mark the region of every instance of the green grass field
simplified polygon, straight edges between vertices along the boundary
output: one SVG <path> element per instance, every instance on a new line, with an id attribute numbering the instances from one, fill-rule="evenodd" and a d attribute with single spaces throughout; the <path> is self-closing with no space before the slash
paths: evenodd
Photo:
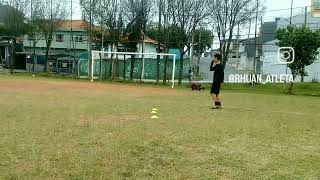
<path id="1" fill-rule="evenodd" d="M 223 91 L 225 108 L 221 110 L 210 110 L 211 101 L 208 92 L 200 93 L 192 93 L 189 89 L 181 88 L 173 90 L 167 87 L 156 87 L 151 85 L 99 83 L 90 83 L 86 81 L 66 80 L 25 76 L 16 76 L 0 75 L 0 179 L 158 179 L 320 179 L 320 98 L 309 96 L 290 96 L 279 93 L 267 93 L 233 88 Z M 150 110 L 155 107 L 159 109 L 159 119 L 151 119 Z"/>

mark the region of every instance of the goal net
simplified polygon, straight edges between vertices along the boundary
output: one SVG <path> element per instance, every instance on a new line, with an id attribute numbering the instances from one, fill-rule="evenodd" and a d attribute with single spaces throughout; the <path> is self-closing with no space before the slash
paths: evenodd
<path id="1" fill-rule="evenodd" d="M 88 62 L 88 76 L 93 82 L 95 79 L 114 78 L 124 80 L 139 80 L 145 82 L 155 82 L 157 75 L 157 57 L 160 56 L 159 69 L 159 81 L 165 80 L 167 81 L 171 81 L 172 85 L 172 88 L 174 88 L 176 77 L 180 69 L 176 65 L 176 54 L 158 53 L 145 53 L 123 52 L 92 51 L 91 57 L 91 61 Z M 79 76 L 82 73 L 78 73 Z M 185 68 L 188 69 L 189 67 Z M 166 78 L 163 77 L 166 76 Z"/>

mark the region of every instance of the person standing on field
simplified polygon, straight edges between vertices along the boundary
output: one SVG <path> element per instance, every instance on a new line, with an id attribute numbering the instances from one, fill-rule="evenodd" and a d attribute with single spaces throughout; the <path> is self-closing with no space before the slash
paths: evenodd
<path id="1" fill-rule="evenodd" d="M 214 74 L 213 81 L 210 93 L 214 102 L 214 107 L 213 105 L 212 109 L 219 109 L 222 107 L 221 102 L 220 89 L 224 82 L 224 69 L 222 63 L 221 65 L 221 61 L 222 57 L 221 54 L 215 54 L 210 66 L 210 71 L 214 71 Z"/>

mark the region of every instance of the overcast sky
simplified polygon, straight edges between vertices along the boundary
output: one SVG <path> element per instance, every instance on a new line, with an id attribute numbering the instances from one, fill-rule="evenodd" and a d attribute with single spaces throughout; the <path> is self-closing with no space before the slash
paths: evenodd
<path id="1" fill-rule="evenodd" d="M 290 17 L 291 0 L 265 0 L 266 8 L 266 13 L 263 21 L 270 21 L 274 20 L 275 17 L 282 17 L 287 18 L 285 17 Z M 308 6 L 308 9 L 310 12 L 311 0 L 293 0 L 293 15 L 301 14 L 304 13 L 304 8 L 302 7 Z M 284 10 L 279 10 L 282 9 Z"/>
<path id="2" fill-rule="evenodd" d="M 267 10 L 266 14 L 264 16 L 263 21 L 273 21 L 275 17 L 290 17 L 291 0 L 265 0 L 265 3 Z M 293 12 L 295 14 L 300 14 L 304 12 L 304 9 L 302 8 L 296 8 L 298 7 L 311 6 L 311 0 L 294 0 L 293 7 L 298 9 L 294 9 Z M 81 11 L 79 3 L 79 0 L 72 0 L 74 3 L 74 9 L 73 13 L 74 19 L 81 19 Z"/>

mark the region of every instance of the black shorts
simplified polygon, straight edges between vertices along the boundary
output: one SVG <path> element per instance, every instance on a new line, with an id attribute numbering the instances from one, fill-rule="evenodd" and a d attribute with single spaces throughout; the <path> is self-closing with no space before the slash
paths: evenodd
<path id="1" fill-rule="evenodd" d="M 213 83 L 211 89 L 210 93 L 213 94 L 217 95 L 221 93 L 220 92 L 221 83 Z"/>

